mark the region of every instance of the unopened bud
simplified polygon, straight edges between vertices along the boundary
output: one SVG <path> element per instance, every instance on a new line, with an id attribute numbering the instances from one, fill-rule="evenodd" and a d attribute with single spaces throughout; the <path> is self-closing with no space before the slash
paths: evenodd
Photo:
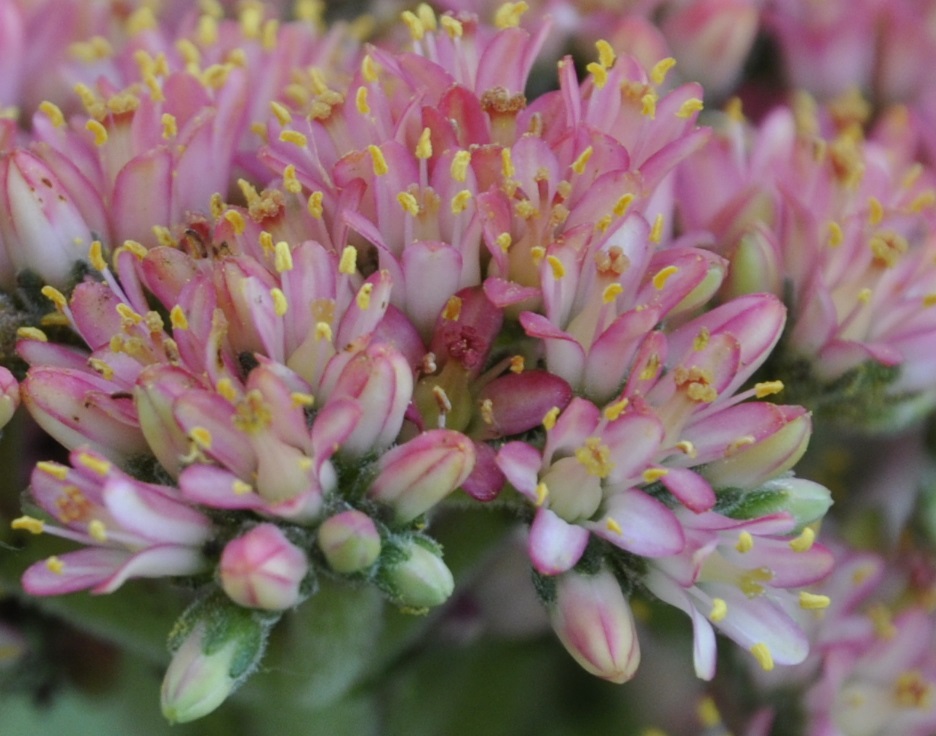
<path id="1" fill-rule="evenodd" d="M 442 559 L 440 553 L 429 540 L 412 539 L 394 548 L 388 557 L 398 558 L 388 562 L 379 579 L 381 586 L 398 605 L 415 609 L 423 609 L 437 606 L 445 602 L 451 595 L 454 589 L 454 580 L 451 572 Z"/>
<path id="2" fill-rule="evenodd" d="M 289 541 L 279 527 L 271 523 L 263 523 L 253 528 L 243 535 L 229 542 L 224 548 L 220 563 L 220 579 L 225 593 L 234 601 L 242 606 L 267 610 L 283 610 L 294 606 L 302 600 L 301 585 L 308 571 L 308 563 L 305 553 Z"/>
<path id="3" fill-rule="evenodd" d="M 338 573 L 351 574 L 367 569 L 376 562 L 381 550 L 381 542 L 379 533 L 372 519 L 361 511 L 349 510 L 326 519 L 319 528 L 317 542 L 330 567 Z"/>

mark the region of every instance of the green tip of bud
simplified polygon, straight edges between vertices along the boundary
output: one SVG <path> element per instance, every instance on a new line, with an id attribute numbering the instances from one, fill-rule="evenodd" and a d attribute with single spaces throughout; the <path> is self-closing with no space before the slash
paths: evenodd
<path id="1" fill-rule="evenodd" d="M 435 607 L 445 602 L 454 591 L 454 580 L 451 572 L 442 559 L 440 554 L 430 542 L 414 538 L 397 547 L 394 551 L 393 557 L 400 557 L 389 562 L 381 572 L 379 579 L 380 585 L 399 606 L 409 609 L 423 609 Z"/>

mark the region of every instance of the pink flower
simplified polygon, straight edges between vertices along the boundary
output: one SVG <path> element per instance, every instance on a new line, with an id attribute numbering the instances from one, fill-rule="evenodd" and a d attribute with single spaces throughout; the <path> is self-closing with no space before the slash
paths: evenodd
<path id="1" fill-rule="evenodd" d="M 301 585 L 309 569 L 308 561 L 304 552 L 292 543 L 275 524 L 264 523 L 251 528 L 246 533 L 227 543 L 221 555 L 219 571 L 221 587 L 232 600 L 245 607 L 277 611 L 293 607 L 302 600 Z"/>

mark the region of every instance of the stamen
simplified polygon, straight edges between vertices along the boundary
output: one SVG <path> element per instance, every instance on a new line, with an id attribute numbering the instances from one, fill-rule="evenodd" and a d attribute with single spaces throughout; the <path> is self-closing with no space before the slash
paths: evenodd
<path id="1" fill-rule="evenodd" d="M 649 75 L 652 82 L 656 85 L 661 85 L 665 80 L 668 73 L 676 64 L 675 58 L 671 57 L 667 57 L 657 62 L 652 68 Z"/>
<path id="2" fill-rule="evenodd" d="M 542 421 L 544 428 L 548 431 L 553 430 L 560 412 L 559 407 L 552 407 L 545 415 Z"/>
<path id="3" fill-rule="evenodd" d="M 795 552 L 805 552 L 811 549 L 815 540 L 815 532 L 809 527 L 805 527 L 800 534 L 800 535 L 789 541 L 788 546 Z"/>
<path id="4" fill-rule="evenodd" d="M 44 530 L 44 521 L 25 515 L 11 521 L 11 528 L 14 530 L 24 530 L 36 535 L 41 534 Z"/>
<path id="5" fill-rule="evenodd" d="M 764 671 L 771 671 L 774 667 L 774 662 L 770 651 L 766 644 L 762 643 L 758 643 L 749 648 L 752 654 L 758 662 Z"/>
<path id="6" fill-rule="evenodd" d="M 809 593 L 802 590 L 799 594 L 799 606 L 805 610 L 819 610 L 827 608 L 831 602 L 829 596 Z"/>
<path id="7" fill-rule="evenodd" d="M 708 617 L 713 623 L 717 623 L 721 621 L 726 617 L 728 609 L 727 604 L 722 598 L 713 598 L 712 603 L 712 607 Z"/>
<path id="8" fill-rule="evenodd" d="M 773 381 L 769 381 L 757 383 L 754 388 L 756 398 L 762 398 L 779 393 L 784 389 L 783 381 L 775 380 Z"/>

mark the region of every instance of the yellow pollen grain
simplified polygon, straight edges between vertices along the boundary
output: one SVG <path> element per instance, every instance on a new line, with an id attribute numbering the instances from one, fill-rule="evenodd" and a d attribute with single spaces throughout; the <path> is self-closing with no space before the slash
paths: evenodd
<path id="1" fill-rule="evenodd" d="M 176 119 L 171 113 L 163 113 L 161 117 L 162 137 L 167 140 L 175 137 L 178 133 L 178 128 Z"/>
<path id="2" fill-rule="evenodd" d="M 370 115 L 371 109 L 368 103 L 368 96 L 369 92 L 367 87 L 361 85 L 357 90 L 355 96 L 355 103 L 358 113 L 362 115 Z"/>
<path id="3" fill-rule="evenodd" d="M 206 428 L 198 426 L 192 428 L 189 434 L 190 439 L 200 448 L 205 449 L 210 449 L 213 443 L 213 438 L 211 432 Z"/>
<path id="4" fill-rule="evenodd" d="M 282 104 L 276 101 L 270 101 L 270 107 L 271 111 L 277 119 L 281 125 L 286 126 L 292 122 L 292 116 L 288 109 Z"/>
<path id="5" fill-rule="evenodd" d="M 239 211 L 235 210 L 227 210 L 224 214 L 224 219 L 230 223 L 234 231 L 235 235 L 241 235 L 245 231 L 246 225 L 245 219 Z"/>
<path id="6" fill-rule="evenodd" d="M 824 595 L 814 594 L 804 591 L 800 591 L 798 598 L 800 608 L 807 610 L 819 610 L 827 608 L 831 602 L 829 597 Z"/>
<path id="7" fill-rule="evenodd" d="M 493 409 L 493 402 L 489 397 L 479 402 L 479 413 L 483 422 L 489 426 L 493 426 L 495 421 Z"/>
<path id="8" fill-rule="evenodd" d="M 274 311 L 277 316 L 280 317 L 284 316 L 288 310 L 288 301 L 282 290 L 274 286 L 270 291 L 271 298 L 273 299 Z"/>
<path id="9" fill-rule="evenodd" d="M 278 274 L 293 270 L 293 262 L 291 250 L 287 241 L 278 241 L 274 248 L 274 267 Z"/>
<path id="10" fill-rule="evenodd" d="M 613 533 L 618 535 L 622 534 L 623 530 L 619 523 L 612 517 L 607 517 L 605 524 L 606 528 Z"/>
<path id="11" fill-rule="evenodd" d="M 559 258 L 553 255 L 548 255 L 546 260 L 552 271 L 554 279 L 559 280 L 565 276 L 565 267 Z"/>
<path id="12" fill-rule="evenodd" d="M 720 598 L 713 598 L 712 603 L 712 607 L 708 617 L 713 623 L 720 623 L 726 616 L 728 611 L 727 602 Z"/>
<path id="13" fill-rule="evenodd" d="M 506 2 L 501 5 L 495 13 L 494 20 L 495 26 L 499 29 L 504 29 L 518 26 L 522 15 L 530 8 L 527 2 Z"/>
<path id="14" fill-rule="evenodd" d="M 260 232 L 258 238 L 258 242 L 265 256 L 273 256 L 275 249 L 272 234 L 265 230 Z"/>
<path id="15" fill-rule="evenodd" d="M 606 67 L 596 62 L 591 62 L 586 65 L 586 69 L 592 76 L 595 86 L 599 89 L 603 89 L 607 83 L 608 77 L 608 71 Z"/>
<path id="16" fill-rule="evenodd" d="M 201 61 L 201 53 L 197 46 L 190 40 L 185 38 L 181 38 L 175 42 L 176 49 L 182 57 L 187 66 L 191 66 L 197 68 Z"/>
<path id="17" fill-rule="evenodd" d="M 312 394 L 301 392 L 294 392 L 290 394 L 291 401 L 294 406 L 298 408 L 310 408 L 314 406 L 315 398 Z"/>
<path id="18" fill-rule="evenodd" d="M 772 671 L 774 667 L 774 663 L 772 655 L 769 649 L 765 643 L 758 643 L 753 645 L 750 649 L 751 654 L 752 654 L 764 671 Z"/>
<path id="19" fill-rule="evenodd" d="M 439 18 L 440 24 L 449 36 L 451 38 L 459 38 L 463 36 L 464 31 L 463 24 L 452 16 L 444 15 Z"/>
<path id="20" fill-rule="evenodd" d="M 496 243 L 502 252 L 506 253 L 512 245 L 512 238 L 510 234 L 505 232 L 497 236 Z"/>
<path id="21" fill-rule="evenodd" d="M 703 727 L 710 729 L 721 725 L 722 721 L 720 713 L 714 701 L 711 697 L 705 697 L 700 700 L 697 709 L 697 714 Z"/>
<path id="22" fill-rule="evenodd" d="M 64 309 L 67 305 L 67 299 L 59 290 L 51 286 L 48 285 L 41 288 L 41 294 L 51 301 L 57 309 Z"/>
<path id="23" fill-rule="evenodd" d="M 339 272 L 345 275 L 352 275 L 356 272 L 357 252 L 356 247 L 349 245 L 343 249 L 339 263 Z"/>
<path id="24" fill-rule="evenodd" d="M 466 210 L 472 198 L 472 191 L 465 189 L 457 193 L 451 200 L 451 212 L 454 214 L 460 214 Z"/>
<path id="25" fill-rule="evenodd" d="M 14 530 L 24 530 L 36 535 L 41 534 L 44 530 L 44 521 L 25 515 L 11 521 L 11 528 Z"/>
<path id="26" fill-rule="evenodd" d="M 661 467 L 654 468 L 647 468 L 642 474 L 643 480 L 648 483 L 653 483 L 661 479 L 669 474 L 669 470 Z"/>
<path id="27" fill-rule="evenodd" d="M 628 193 L 619 198 L 613 208 L 613 214 L 619 217 L 625 215 L 635 198 L 634 193 Z"/>
<path id="28" fill-rule="evenodd" d="M 599 63 L 606 68 L 610 68 L 614 63 L 616 59 L 616 55 L 610 43 L 604 39 L 600 39 L 594 43 L 598 54 Z"/>
<path id="29" fill-rule="evenodd" d="M 86 122 L 85 127 L 94 137 L 94 143 L 98 146 L 103 146 L 108 140 L 108 134 L 106 129 L 98 120 L 91 119 Z"/>
<path id="30" fill-rule="evenodd" d="M 364 283 L 356 295 L 356 304 L 362 311 L 368 309 L 370 305 L 373 288 L 373 283 Z"/>
<path id="31" fill-rule="evenodd" d="M 655 118 L 656 108 L 656 104 L 658 97 L 657 93 L 651 90 L 642 95 L 640 99 L 641 105 L 641 113 L 646 117 L 653 119 Z"/>
<path id="32" fill-rule="evenodd" d="M 809 527 L 805 527 L 797 537 L 789 541 L 788 546 L 795 552 L 805 552 L 811 549 L 815 541 L 815 531 Z"/>
<path id="33" fill-rule="evenodd" d="M 420 3 L 417 9 L 417 13 L 420 20 L 424 27 L 428 31 L 435 31 L 437 28 L 437 20 L 434 12 L 430 5 L 426 3 Z"/>
<path id="34" fill-rule="evenodd" d="M 698 352 L 704 350 L 707 346 L 711 337 L 709 329 L 706 327 L 702 327 L 696 337 L 694 338 L 693 345 L 694 350 Z"/>
<path id="35" fill-rule="evenodd" d="M 43 101 L 39 106 L 39 110 L 48 118 L 53 126 L 57 128 L 62 127 L 65 123 L 65 119 L 60 107 L 49 101 Z"/>
<path id="36" fill-rule="evenodd" d="M 322 341 L 332 342 L 333 336 L 331 326 L 326 322 L 321 321 L 316 323 L 315 330 L 315 335 L 317 340 Z"/>
<path id="37" fill-rule="evenodd" d="M 666 57 L 655 64 L 650 71 L 650 78 L 654 85 L 661 85 L 665 80 L 669 72 L 676 64 L 675 58 L 671 57 Z"/>
<path id="38" fill-rule="evenodd" d="M 603 411 L 603 415 L 606 420 L 610 422 L 616 421 L 627 407 L 629 405 L 629 401 L 626 397 L 605 407 Z"/>
<path id="39" fill-rule="evenodd" d="M 103 521 L 97 519 L 93 519 L 88 524 L 88 534 L 98 542 L 103 542 L 107 541 L 107 528 Z"/>
<path id="40" fill-rule="evenodd" d="M 418 140 L 415 151 L 415 154 L 418 159 L 429 159 L 433 154 L 433 149 L 431 141 L 431 129 L 425 126 Z"/>
<path id="41" fill-rule="evenodd" d="M 401 19 L 407 27 L 410 33 L 412 40 L 417 41 L 421 40 L 424 36 L 426 31 L 425 27 L 416 14 L 411 11 L 407 10 L 401 13 Z"/>
<path id="42" fill-rule="evenodd" d="M 41 461 L 35 464 L 36 469 L 58 480 L 63 481 L 67 479 L 69 471 L 67 466 L 57 463 L 49 461 Z"/>
<path id="43" fill-rule="evenodd" d="M 536 495 L 536 500 L 535 504 L 538 508 L 543 505 L 548 497 L 549 493 L 546 483 L 540 482 L 536 487 L 535 491 Z"/>
<path id="44" fill-rule="evenodd" d="M 106 476 L 110 473 L 112 466 L 110 462 L 99 458 L 84 452 L 77 454 L 77 459 L 78 463 L 95 474 L 102 476 Z"/>
<path id="45" fill-rule="evenodd" d="M 241 496 L 251 493 L 253 489 L 251 485 L 240 479 L 235 479 L 231 485 L 231 489 L 234 495 Z"/>
<path id="46" fill-rule="evenodd" d="M 302 148 L 306 148 L 308 143 L 307 138 L 305 135 L 297 131 L 291 130 L 284 130 L 280 132 L 279 139 L 280 141 L 290 143 Z"/>
<path id="47" fill-rule="evenodd" d="M 875 196 L 870 196 L 868 202 L 868 224 L 871 226 L 877 226 L 883 219 L 885 212 L 882 204 Z"/>
<path id="48" fill-rule="evenodd" d="M 657 244 L 661 242 L 663 233 L 664 219 L 662 213 L 657 215 L 655 219 L 649 235 L 650 242 Z M 673 268 L 675 273 L 675 267 L 667 267 L 669 268 Z"/>
<path id="49" fill-rule="evenodd" d="M 34 327 L 21 327 L 17 329 L 17 338 L 22 339 L 35 340 L 41 342 L 48 342 L 48 336 L 41 330 Z"/>
<path id="50" fill-rule="evenodd" d="M 552 407 L 544 416 L 542 423 L 547 432 L 553 429 L 555 425 L 560 412 L 559 407 Z"/>
<path id="51" fill-rule="evenodd" d="M 571 169 L 577 174 L 581 176 L 584 172 L 586 167 L 594 152 L 593 147 L 591 146 L 587 146 L 571 165 Z"/>
<path id="52" fill-rule="evenodd" d="M 519 355 L 514 355 L 509 359 L 510 365 L 509 370 L 513 373 L 518 374 L 522 373 L 525 369 L 525 360 L 523 356 Z"/>
<path id="53" fill-rule="evenodd" d="M 779 393 L 784 389 L 783 381 L 775 380 L 773 381 L 760 382 L 754 385 L 755 396 L 758 398 L 762 398 Z"/>
<path id="54" fill-rule="evenodd" d="M 652 277 L 652 284 L 656 290 L 661 291 L 669 278 L 678 272 L 678 267 L 670 265 L 662 269 Z"/>
<path id="55" fill-rule="evenodd" d="M 383 153 L 380 148 L 373 144 L 370 144 L 367 149 L 372 159 L 373 171 L 376 176 L 382 176 L 388 173 L 389 168 Z"/>
<path id="56" fill-rule="evenodd" d="M 302 184 L 297 178 L 295 166 L 293 164 L 289 164 L 284 168 L 283 177 L 284 188 L 289 192 L 295 194 L 301 193 L 302 189 Z"/>
<path id="57" fill-rule="evenodd" d="M 735 544 L 735 549 L 740 553 L 746 553 L 752 550 L 754 546 L 754 541 L 752 535 L 747 531 L 743 531 L 739 533 L 737 544 Z"/>
<path id="58" fill-rule="evenodd" d="M 403 210 L 412 216 L 417 217 L 420 212 L 419 202 L 414 195 L 408 192 L 400 192 L 397 196 L 397 200 Z"/>
<path id="59" fill-rule="evenodd" d="M 370 54 L 366 54 L 363 58 L 360 66 L 362 78 L 368 83 L 373 83 L 378 80 L 379 66 L 373 59 Z"/>
<path id="60" fill-rule="evenodd" d="M 691 98 L 684 101 L 676 113 L 676 117 L 683 119 L 687 119 L 699 112 L 704 108 L 704 104 L 702 100 L 697 98 Z"/>
<path id="61" fill-rule="evenodd" d="M 183 310 L 180 305 L 176 305 L 169 311 L 170 323 L 173 329 L 178 330 L 187 330 L 189 326 L 187 318 Z"/>
<path id="62" fill-rule="evenodd" d="M 589 437 L 584 442 L 575 452 L 575 458 L 586 470 L 587 474 L 600 478 L 606 478 L 614 467 L 609 447 L 601 441 L 600 437 Z"/>
<path id="63" fill-rule="evenodd" d="M 602 291 L 602 303 L 607 304 L 614 302 L 623 292 L 623 287 L 618 283 L 611 283 Z"/>
<path id="64" fill-rule="evenodd" d="M 310 194 L 307 204 L 307 209 L 309 213 L 314 219 L 321 220 L 323 216 L 323 192 L 319 191 L 315 191 Z"/>
<path id="65" fill-rule="evenodd" d="M 45 560 L 45 567 L 51 572 L 58 575 L 62 574 L 65 566 L 63 561 L 58 556 L 51 556 Z"/>

